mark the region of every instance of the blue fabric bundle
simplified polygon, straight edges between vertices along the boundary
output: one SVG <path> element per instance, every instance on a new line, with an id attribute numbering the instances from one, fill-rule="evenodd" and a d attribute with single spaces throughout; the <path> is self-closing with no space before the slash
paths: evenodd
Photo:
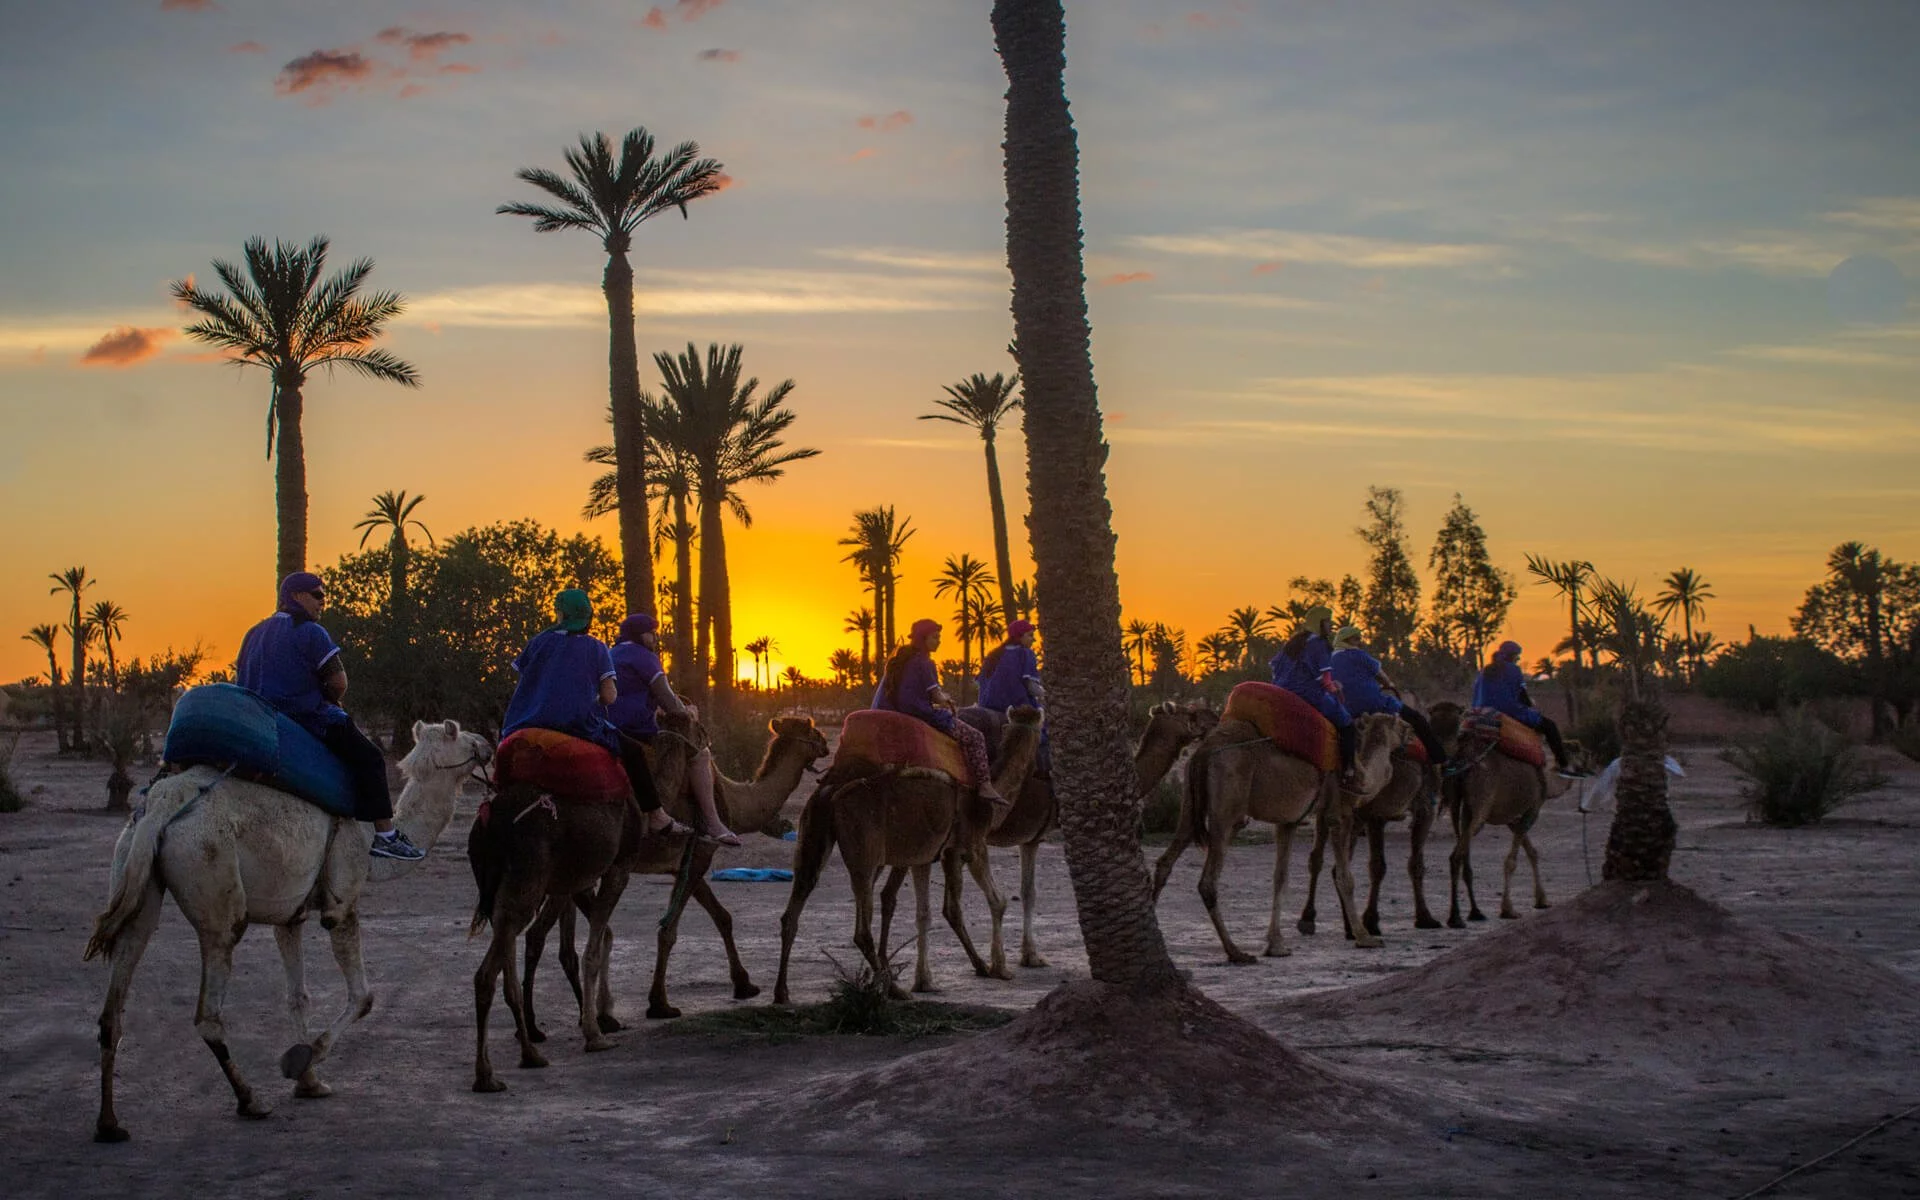
<path id="1" fill-rule="evenodd" d="M 235 765 L 275 788 L 308 801 L 337 816 L 350 816 L 354 808 L 354 790 L 345 768 L 317 737 L 271 706 L 257 694 L 232 684 L 211 684 L 189 689 L 175 706 L 165 740 L 164 759 L 179 766 L 202 764 Z"/>
<path id="2" fill-rule="evenodd" d="M 718 881 L 763 882 L 791 882 L 793 875 L 791 869 L 779 868 L 762 868 L 735 867 L 718 869 L 711 872 L 710 879 Z"/>

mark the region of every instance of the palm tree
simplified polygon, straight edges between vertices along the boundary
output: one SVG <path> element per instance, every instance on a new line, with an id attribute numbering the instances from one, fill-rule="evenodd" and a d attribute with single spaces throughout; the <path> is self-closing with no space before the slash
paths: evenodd
<path id="1" fill-rule="evenodd" d="M 1679 612 L 1683 618 L 1684 646 L 1689 666 L 1688 677 L 1690 682 L 1697 678 L 1699 660 L 1694 655 L 1694 622 L 1696 618 L 1704 619 L 1707 600 L 1715 598 L 1709 583 L 1691 568 L 1682 568 L 1665 577 L 1663 590 L 1654 598 L 1654 609 L 1669 619 L 1674 613 Z"/>
<path id="2" fill-rule="evenodd" d="M 1010 624 L 1015 618 L 1011 561 L 1005 508 L 996 451 L 996 438 L 999 422 L 1021 406 L 1014 393 L 1019 384 L 1019 374 L 1008 377 L 998 373 L 990 377 L 977 373 L 962 382 L 944 387 L 947 396 L 934 402 L 945 411 L 921 414 L 919 419 L 945 421 L 973 428 L 983 441 L 1003 620 Z"/>
<path id="3" fill-rule="evenodd" d="M 390 741 L 396 752 L 409 748 L 412 722 L 419 716 L 415 695 L 413 652 L 413 613 L 409 592 L 410 545 L 406 531 L 410 525 L 418 528 L 435 545 L 431 531 L 412 514 L 424 500 L 424 495 L 409 497 L 405 491 L 386 490 L 373 497 L 373 506 L 353 528 L 363 531 L 359 546 L 364 548 L 369 538 L 385 529 L 388 533 L 389 569 L 389 643 L 385 648 L 388 669 L 399 694 Z"/>
<path id="4" fill-rule="evenodd" d="M 662 501 L 652 526 L 650 550 L 656 558 L 665 540 L 673 542 L 676 574 L 672 589 L 672 658 L 677 691 L 693 695 L 704 695 L 703 670 L 694 653 L 694 596 L 693 547 L 698 531 L 690 515 L 696 503 L 696 470 L 690 456 L 680 445 L 678 410 L 643 392 L 640 401 L 644 416 L 648 496 Z M 618 512 L 618 473 L 616 468 L 595 478 L 582 514 L 589 519 Z M 617 461 L 612 444 L 591 447 L 584 455 L 586 461 L 614 468 Z M 613 424 L 611 408 L 606 419 Z"/>
<path id="5" fill-rule="evenodd" d="M 598 235 L 607 256 L 602 282 L 610 320 L 609 395 L 613 415 L 620 544 L 624 569 L 626 607 L 629 613 L 651 613 L 654 600 L 646 491 L 646 446 L 634 329 L 633 272 L 627 256 L 639 224 L 672 209 L 686 217 L 689 202 L 720 190 L 722 169 L 718 161 L 699 157 L 699 145 L 687 140 L 656 159 L 654 137 L 642 127 L 625 135 L 617 158 L 606 134 L 581 135 L 577 146 L 564 151 L 569 177 L 543 168 L 521 168 L 515 176 L 548 194 L 558 205 L 519 203 L 500 204 L 496 213 L 533 218 L 536 233 L 575 229 Z"/>
<path id="6" fill-rule="evenodd" d="M 1230 633 L 1221 632 L 1202 636 L 1195 644 L 1204 670 L 1210 673 L 1230 669 L 1239 661 L 1239 647 Z"/>
<path id="7" fill-rule="evenodd" d="M 957 634 L 962 652 L 962 681 L 959 689 L 961 700 L 965 701 L 967 682 L 972 679 L 972 642 L 977 639 L 986 623 L 984 610 L 991 601 L 989 590 L 996 581 L 984 563 L 963 552 L 957 557 L 949 556 L 935 580 L 935 597 L 954 596 L 959 606 L 956 615 L 958 627 Z"/>
<path id="8" fill-rule="evenodd" d="M 772 639 L 764 635 L 756 639 L 748 642 L 743 647 L 753 659 L 755 671 L 754 680 L 756 688 L 762 687 L 762 673 L 761 669 L 762 661 L 771 649 Z"/>
<path id="9" fill-rule="evenodd" d="M 664 394 L 660 411 L 670 415 L 660 432 L 692 465 L 699 509 L 700 575 L 697 657 L 705 672 L 710 644 L 717 705 L 723 709 L 733 684 L 732 617 L 723 518 L 728 511 L 745 527 L 751 526 L 752 514 L 736 489 L 747 482 L 771 482 L 784 476 L 786 465 L 819 455 L 818 449 L 787 447 L 781 438 L 798 415 L 785 405 L 795 383 L 787 379 L 760 397 L 758 378 L 741 379 L 741 346 L 710 344 L 704 360 L 691 342 L 678 358 L 663 352 L 655 355 Z"/>
<path id="10" fill-rule="evenodd" d="M 899 564 L 906 543 L 916 531 L 911 526 L 911 518 L 897 518 L 893 505 L 855 512 L 850 535 L 839 540 L 838 545 L 851 548 L 842 561 L 854 564 L 875 594 L 876 662 L 884 660 L 897 644 L 897 624 L 896 597 Z"/>
<path id="11" fill-rule="evenodd" d="M 1554 561 L 1529 553 L 1526 557 L 1528 573 L 1536 577 L 1536 583 L 1553 586 L 1559 594 L 1567 599 L 1569 607 L 1569 640 L 1561 644 L 1570 647 L 1574 671 L 1564 683 L 1569 723 L 1574 725 L 1578 720 L 1577 683 L 1581 667 L 1584 629 L 1582 621 L 1583 591 L 1595 573 L 1594 564 L 1584 560 Z"/>
<path id="12" fill-rule="evenodd" d="M 843 627 L 844 632 L 861 634 L 861 649 L 858 663 L 861 680 L 866 683 L 872 683 L 870 647 L 875 626 L 874 612 L 871 608 L 863 607 L 850 612 Z"/>
<path id="13" fill-rule="evenodd" d="M 842 647 L 834 650 L 829 657 L 829 667 L 834 673 L 836 685 L 843 687 L 853 687 L 857 672 L 860 679 L 865 680 L 865 663 L 849 649 Z"/>
<path id="14" fill-rule="evenodd" d="M 89 639 L 82 613 L 82 599 L 84 590 L 96 582 L 87 576 L 86 568 L 81 566 L 48 575 L 55 583 L 49 594 L 57 595 L 64 591 L 71 596 L 71 617 L 67 628 L 73 643 L 71 684 L 73 688 L 72 703 L 72 749 L 84 752 L 86 745 L 84 730 L 84 708 L 85 650 Z"/>
<path id="15" fill-rule="evenodd" d="M 1015 585 L 1013 591 L 1013 604 L 1017 617 L 1031 622 L 1035 620 L 1038 607 L 1031 581 L 1022 580 Z"/>
<path id="16" fill-rule="evenodd" d="M 1105 450 L 1091 360 L 1078 206 L 1077 146 L 1064 88 L 1064 16 L 1059 0 L 995 0 L 991 17 L 997 48 L 1008 76 L 1006 135 L 1007 237 L 1015 336 L 1024 379 L 1024 430 L 1029 451 L 1030 534 L 1048 638 L 1048 679 L 1056 792 L 1071 879 L 1093 980 L 1140 995 L 1182 986 L 1156 921 L 1149 878 L 1136 832 L 1140 811 L 1128 735 L 1127 662 L 1121 639 L 1114 536 L 1104 477 Z"/>
<path id="17" fill-rule="evenodd" d="M 100 639 L 107 662 L 107 678 L 109 689 L 118 690 L 117 665 L 112 643 L 122 637 L 122 626 L 129 616 L 121 607 L 110 601 L 97 601 L 88 612 L 86 624 Z"/>
<path id="18" fill-rule="evenodd" d="M 1146 654 L 1153 635 L 1153 626 L 1143 620 L 1136 618 L 1128 623 L 1124 630 L 1125 639 L 1124 644 L 1125 649 L 1135 656 L 1139 683 L 1144 684 L 1148 677 Z"/>
<path id="19" fill-rule="evenodd" d="M 48 656 L 50 693 L 51 702 L 59 752 L 65 753 L 69 748 L 68 733 L 64 718 L 64 703 L 62 695 L 63 676 L 57 659 L 57 642 L 61 628 L 56 624 L 44 624 L 35 626 L 22 637 L 43 649 Z"/>
<path id="20" fill-rule="evenodd" d="M 1242 669 L 1254 669 L 1258 641 L 1272 637 L 1271 615 L 1263 614 L 1254 606 L 1244 606 L 1230 611 L 1227 624 L 1221 632 L 1229 633 L 1240 650 L 1240 664 Z"/>
<path id="21" fill-rule="evenodd" d="M 302 423 L 305 383 L 315 368 L 343 365 L 374 379 L 418 388 L 419 376 L 412 364 L 371 345 L 405 306 L 400 294 L 386 290 L 362 296 L 359 291 L 375 264 L 365 257 L 322 281 L 330 243 L 318 236 L 305 247 L 254 237 L 244 244 L 246 274 L 229 262 L 214 259 L 213 268 L 227 289 L 225 294 L 200 289 L 191 278 L 171 284 L 171 295 L 203 318 L 185 328 L 186 335 L 224 351 L 228 362 L 268 369 L 273 385 L 267 416 L 267 455 L 273 458 L 277 436 L 276 491 L 278 530 L 276 581 L 307 566 L 307 496 Z"/>

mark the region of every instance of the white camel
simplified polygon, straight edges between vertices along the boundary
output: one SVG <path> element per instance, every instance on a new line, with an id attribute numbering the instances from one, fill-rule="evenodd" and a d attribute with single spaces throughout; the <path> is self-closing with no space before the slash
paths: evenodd
<path id="1" fill-rule="evenodd" d="M 370 875 L 383 880 L 403 874 L 414 864 L 370 857 L 370 827 L 266 786 L 234 780 L 212 767 L 196 767 L 156 782 L 122 833 L 114 851 L 109 902 L 96 923 L 84 957 L 108 953 L 112 972 L 99 1021 L 102 1096 L 94 1140 L 119 1143 L 130 1136 L 114 1115 L 114 1068 L 127 992 L 139 960 L 161 917 L 163 893 L 170 892 L 198 935 L 203 963 L 195 1026 L 229 1079 L 242 1117 L 264 1118 L 272 1109 L 257 1098 L 229 1054 L 221 1011 L 236 945 L 249 923 L 271 924 L 285 967 L 295 1042 L 279 1062 L 299 1098 L 318 1098 L 331 1092 L 314 1073 L 346 1026 L 369 1013 L 373 1003 L 362 960 L 357 900 Z M 431 848 L 452 817 L 456 790 L 463 778 L 492 757 L 489 742 L 449 721 L 414 724 L 415 747 L 399 765 L 407 781 L 395 805 L 395 825 L 419 847 Z M 344 1009 L 323 1032 L 309 1040 L 302 949 L 303 922 L 316 911 L 349 989 Z"/>

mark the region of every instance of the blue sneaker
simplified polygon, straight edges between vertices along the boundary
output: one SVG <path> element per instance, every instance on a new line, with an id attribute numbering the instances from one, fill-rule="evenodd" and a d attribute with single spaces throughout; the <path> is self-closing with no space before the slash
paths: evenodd
<path id="1" fill-rule="evenodd" d="M 426 851 L 412 844 L 403 833 L 396 831 L 390 837 L 376 834 L 369 852 L 374 856 L 412 862 L 423 860 L 426 856 Z"/>

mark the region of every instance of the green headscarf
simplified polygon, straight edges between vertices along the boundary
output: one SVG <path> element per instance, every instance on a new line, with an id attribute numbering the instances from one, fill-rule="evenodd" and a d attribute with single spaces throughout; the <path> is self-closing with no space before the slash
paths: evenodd
<path id="1" fill-rule="evenodd" d="M 561 591 L 555 598 L 554 605 L 557 620 L 556 627 L 571 633 L 579 633 L 588 630 L 592 620 L 592 608 L 590 598 L 584 590 L 572 588 Z"/>

